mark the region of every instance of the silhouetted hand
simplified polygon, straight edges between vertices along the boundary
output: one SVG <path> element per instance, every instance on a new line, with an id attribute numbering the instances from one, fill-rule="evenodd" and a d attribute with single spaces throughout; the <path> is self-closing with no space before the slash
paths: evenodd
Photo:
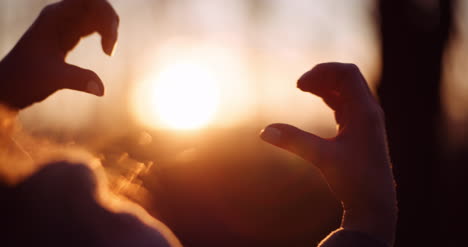
<path id="1" fill-rule="evenodd" d="M 372 95 L 365 80 L 356 66 L 351 64 L 325 63 L 317 66 L 302 76 L 298 82 L 298 89 L 318 95 L 335 111 L 335 117 L 339 127 L 337 136 L 328 140 L 286 124 L 273 124 L 264 129 L 261 135 L 262 139 L 272 144 L 292 152 L 311 162 L 319 168 L 329 185 L 331 189 L 342 202 L 344 213 L 341 228 L 367 233 L 391 245 L 393 241 L 397 214 L 396 194 L 387 145 L 383 111 Z"/>
<path id="2" fill-rule="evenodd" d="M 21 109 L 43 100 L 58 90 L 67 88 L 87 92 L 101 97 L 104 93 L 104 87 L 99 77 L 92 71 L 68 64 L 64 61 L 67 55 L 78 43 L 81 38 L 97 31 L 101 35 L 102 47 L 106 54 L 111 55 L 117 40 L 117 32 L 119 19 L 112 7 L 106 0 L 65 0 L 45 7 L 39 16 L 8 55 L 0 63 L 0 103 L 4 103 L 14 108 Z"/>

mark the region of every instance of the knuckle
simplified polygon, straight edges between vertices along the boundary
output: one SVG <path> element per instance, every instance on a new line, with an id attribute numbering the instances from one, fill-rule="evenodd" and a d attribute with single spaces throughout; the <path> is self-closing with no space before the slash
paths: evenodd
<path id="1" fill-rule="evenodd" d="M 59 9 L 59 3 L 53 3 L 55 4 L 50 4 L 44 7 L 41 11 L 39 17 L 40 18 L 44 20 L 49 20 L 54 18 L 58 15 Z"/>
<path id="2" fill-rule="evenodd" d="M 350 63 L 346 64 L 342 64 L 342 69 L 345 76 L 355 76 L 360 74 L 361 73 L 359 68 L 356 64 Z"/>
<path id="3" fill-rule="evenodd" d="M 41 16 L 48 16 L 52 15 L 52 14 L 54 11 L 56 7 L 56 4 L 50 4 L 46 6 L 42 9 L 41 14 Z"/>
<path id="4" fill-rule="evenodd" d="M 347 86 L 348 90 L 350 88 L 356 89 L 359 88 L 359 90 L 361 90 L 359 84 L 360 86 L 361 80 L 361 74 L 360 70 L 357 65 L 353 64 L 346 64 L 344 63 L 339 65 L 341 66 L 337 68 L 337 79 L 342 81 L 344 85 L 345 84 L 349 84 Z"/>
<path id="5" fill-rule="evenodd" d="M 312 69 L 312 71 L 322 71 L 330 65 L 327 63 L 322 63 L 315 65 Z"/>

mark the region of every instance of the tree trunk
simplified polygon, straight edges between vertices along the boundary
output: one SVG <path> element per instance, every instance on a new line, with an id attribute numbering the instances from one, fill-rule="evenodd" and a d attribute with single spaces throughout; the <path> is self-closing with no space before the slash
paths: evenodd
<path id="1" fill-rule="evenodd" d="M 435 238 L 440 236 L 440 213 L 439 206 L 441 206 L 440 193 L 441 186 L 438 172 L 440 168 L 439 119 L 441 115 L 440 94 L 440 85 L 442 66 L 442 56 L 447 40 L 452 19 L 451 8 L 453 1 L 449 0 L 438 0 L 438 5 L 431 7 L 421 1 L 417 6 L 416 1 L 398 0 L 379 0 L 382 52 L 382 70 L 381 81 L 378 91 L 382 106 L 386 114 L 386 120 L 390 149 L 396 180 L 398 185 L 399 217 L 396 246 L 439 246 Z"/>

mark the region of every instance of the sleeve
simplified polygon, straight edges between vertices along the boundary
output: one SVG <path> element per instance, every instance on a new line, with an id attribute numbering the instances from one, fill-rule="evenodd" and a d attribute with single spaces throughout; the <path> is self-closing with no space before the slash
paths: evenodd
<path id="1" fill-rule="evenodd" d="M 85 165 L 61 162 L 47 165 L 16 186 L 8 189 L 8 194 L 2 193 L 2 199 L 6 199 L 7 205 L 1 205 L 6 208 L 0 214 L 5 226 L 5 243 L 15 243 L 7 246 L 117 246 L 121 247 L 130 246 L 147 247 L 145 246 L 170 247 L 181 246 L 171 231 L 160 222 L 152 219 L 151 224 L 138 217 L 136 213 L 129 208 L 116 211 L 103 206 L 96 197 L 97 189 L 97 179 L 91 169 Z"/>
<path id="2" fill-rule="evenodd" d="M 384 242 L 380 241 L 365 233 L 354 231 L 346 230 L 341 228 L 331 233 L 324 239 L 322 241 L 317 247 L 389 247 Z"/>

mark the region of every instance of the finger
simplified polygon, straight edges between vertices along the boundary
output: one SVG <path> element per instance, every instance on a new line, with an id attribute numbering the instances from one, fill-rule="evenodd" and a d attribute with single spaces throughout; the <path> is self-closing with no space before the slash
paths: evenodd
<path id="1" fill-rule="evenodd" d="M 285 124 L 273 124 L 268 126 L 261 132 L 260 136 L 264 141 L 289 151 L 313 163 L 320 168 L 323 158 L 327 157 L 329 142 L 326 140 L 317 136 L 299 129 L 293 126 Z"/>
<path id="2" fill-rule="evenodd" d="M 105 0 L 65 0 L 60 3 L 58 10 L 61 14 L 58 14 L 62 27 L 61 29 L 62 41 L 65 52 L 69 51 L 76 45 L 80 38 L 95 32 L 99 33 L 101 37 L 101 43 L 103 51 L 108 55 L 112 55 L 118 36 L 119 17 L 110 4 Z"/>
<path id="3" fill-rule="evenodd" d="M 99 96 L 104 96 L 104 86 L 100 78 L 93 71 L 81 68 L 80 67 L 68 64 L 64 64 L 62 70 L 56 79 L 57 83 L 58 81 L 56 90 L 63 89 L 70 89 L 85 92 Z"/>
<path id="4" fill-rule="evenodd" d="M 118 38 L 118 34 L 119 18 L 116 12 L 108 2 L 104 0 L 96 0 L 94 7 L 94 16 L 93 16 L 96 20 L 96 25 L 97 30 L 101 36 L 101 43 L 103 51 L 110 56 L 112 55 Z"/>
<path id="5" fill-rule="evenodd" d="M 298 81 L 298 88 L 302 90 L 315 94 L 323 98 L 326 103 L 334 110 L 338 110 L 339 106 L 343 104 L 349 104 L 356 107 L 361 107 L 368 104 L 372 98 L 370 91 L 362 75 L 356 65 L 339 63 L 324 63 L 316 66 L 311 70 L 305 73 Z"/>

